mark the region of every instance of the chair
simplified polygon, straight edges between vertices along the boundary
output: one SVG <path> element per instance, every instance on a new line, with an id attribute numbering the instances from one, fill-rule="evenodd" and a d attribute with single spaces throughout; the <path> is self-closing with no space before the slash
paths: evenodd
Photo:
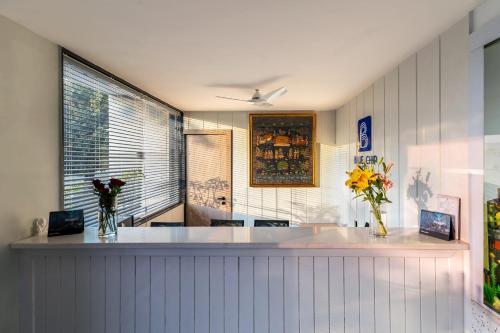
<path id="1" fill-rule="evenodd" d="M 289 227 L 289 221 L 287 220 L 255 220 L 254 223 L 254 227 Z"/>
<path id="2" fill-rule="evenodd" d="M 183 227 L 184 225 L 184 223 L 182 222 L 154 222 L 154 221 L 150 223 L 151 228 L 152 227 Z"/>
<path id="3" fill-rule="evenodd" d="M 215 219 L 211 219 L 211 223 L 210 226 L 217 227 L 243 227 L 244 225 L 244 220 L 229 220 Z"/>

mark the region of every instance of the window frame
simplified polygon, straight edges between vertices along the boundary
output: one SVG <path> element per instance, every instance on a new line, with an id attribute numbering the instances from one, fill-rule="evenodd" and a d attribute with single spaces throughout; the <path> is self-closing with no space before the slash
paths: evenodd
<path id="1" fill-rule="evenodd" d="M 112 80 L 117 82 L 165 106 L 180 113 L 181 122 L 184 123 L 184 112 L 176 107 L 134 85 L 120 77 L 115 75 L 103 68 L 91 62 L 69 50 L 63 47 L 59 47 L 59 99 L 60 141 L 59 145 L 60 149 L 60 157 L 59 166 L 60 170 L 59 187 L 60 189 L 59 194 L 60 206 L 64 211 L 64 139 L 65 135 L 64 126 L 64 56 L 69 57 L 96 71 Z M 132 227 L 136 227 L 142 225 L 150 220 L 182 205 L 185 201 L 185 155 L 181 159 L 181 174 L 179 175 L 180 183 L 180 191 L 179 202 L 175 204 L 135 220 L 133 220 Z M 184 140 L 183 132 L 181 138 Z M 183 141 L 182 146 L 186 145 Z"/>

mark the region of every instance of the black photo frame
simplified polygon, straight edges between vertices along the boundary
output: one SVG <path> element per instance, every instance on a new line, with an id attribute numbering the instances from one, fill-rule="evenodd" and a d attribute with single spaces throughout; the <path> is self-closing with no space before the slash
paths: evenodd
<path id="1" fill-rule="evenodd" d="M 50 212 L 49 219 L 48 237 L 52 236 L 73 234 L 80 233 L 84 231 L 84 214 L 83 210 L 69 210 L 67 211 L 58 211 Z"/>
<path id="2" fill-rule="evenodd" d="M 454 227 L 452 221 L 452 216 L 444 213 L 425 210 L 421 210 L 420 217 L 420 225 L 419 232 L 423 234 L 448 241 L 454 238 Z"/>

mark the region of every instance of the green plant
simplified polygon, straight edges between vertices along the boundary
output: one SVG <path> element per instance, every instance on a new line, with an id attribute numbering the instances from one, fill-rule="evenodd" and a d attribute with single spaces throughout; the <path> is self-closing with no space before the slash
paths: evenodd
<path id="1" fill-rule="evenodd" d="M 491 304 L 494 302 L 494 297 L 496 296 L 496 292 L 494 288 L 492 287 L 487 283 L 485 283 L 483 289 L 484 298 L 486 302 L 486 303 Z"/>
<path id="2" fill-rule="evenodd" d="M 494 258 L 491 260 L 489 273 L 490 275 L 490 283 L 491 287 L 496 288 L 497 285 L 496 270 L 498 266 L 495 259 Z"/>

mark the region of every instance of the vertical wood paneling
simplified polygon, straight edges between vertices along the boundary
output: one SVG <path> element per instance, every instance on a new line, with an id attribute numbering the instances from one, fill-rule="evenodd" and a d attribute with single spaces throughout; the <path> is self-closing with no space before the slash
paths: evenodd
<path id="1" fill-rule="evenodd" d="M 262 213 L 263 209 L 262 204 L 262 188 L 250 187 L 249 187 L 247 191 L 248 193 L 248 218 L 251 222 L 252 221 L 256 219 L 262 218 Z"/>
<path id="2" fill-rule="evenodd" d="M 264 333 L 269 332 L 269 272 L 268 268 L 269 266 L 268 257 L 261 257 L 259 256 L 254 258 L 254 318 L 255 332 L 260 332 Z"/>
<path id="3" fill-rule="evenodd" d="M 343 190 L 347 188 L 342 184 L 342 187 L 338 186 L 339 178 L 346 178 L 345 172 L 347 168 L 339 168 L 340 161 L 337 160 L 336 151 L 336 147 L 332 145 L 321 144 L 319 148 L 320 154 L 320 164 L 322 165 L 319 177 L 320 187 L 318 190 L 320 198 L 320 206 L 314 210 L 314 219 L 319 222 L 344 223 L 340 213 L 340 208 L 345 206 L 347 201 L 344 201 Z M 310 217 L 308 220 L 311 221 Z"/>
<path id="4" fill-rule="evenodd" d="M 150 328 L 150 291 L 151 293 L 150 284 L 150 257 L 144 256 L 136 256 L 136 284 L 135 289 L 136 293 L 135 300 L 136 300 L 135 313 L 136 320 L 135 321 L 136 332 L 149 332 Z"/>
<path id="5" fill-rule="evenodd" d="M 329 325 L 329 311 L 330 313 L 329 304 L 329 257 L 314 257 L 314 279 L 313 284 L 314 288 L 314 333 L 329 333 L 330 330 Z"/>
<path id="6" fill-rule="evenodd" d="M 270 256 L 222 257 L 196 256 L 170 257 L 142 255 L 138 256 L 37 256 L 20 258 L 21 272 L 34 275 L 21 276 L 21 287 L 26 286 L 30 293 L 21 291 L 20 304 L 35 303 L 30 317 L 34 319 L 34 332 L 84 332 L 247 332 L 252 333 L 325 332 L 463 332 L 463 322 L 454 318 L 463 318 L 463 260 L 460 252 L 452 257 L 432 257 L 427 253 L 425 257 L 378 257 Z M 21 323 L 22 332 L 32 332 L 28 317 L 27 323 Z M 56 318 L 60 320 L 55 323 L 48 323 Z"/>
<path id="7" fill-rule="evenodd" d="M 374 104 L 374 88 L 372 84 L 371 86 L 366 89 L 363 94 L 363 100 L 364 104 L 363 111 L 363 117 L 368 116 L 372 116 L 372 120 L 373 122 Z M 366 202 L 362 202 L 364 209 L 364 222 L 370 222 L 370 205 Z M 373 155 L 374 151 L 374 148 L 372 144 L 372 150 L 364 155 Z M 375 134 L 372 133 L 372 142 Z M 373 132 L 373 123 L 372 125 L 372 130 Z"/>
<path id="8" fill-rule="evenodd" d="M 180 333 L 193 333 L 195 328 L 194 326 L 195 320 L 195 268 L 194 257 L 190 256 L 182 257 L 180 259 Z"/>
<path id="9" fill-rule="evenodd" d="M 283 257 L 269 257 L 269 319 L 270 317 L 269 326 L 269 333 L 284 333 L 284 276 L 284 261 Z"/>
<path id="10" fill-rule="evenodd" d="M 344 318 L 345 314 L 344 307 L 345 309 L 344 287 L 344 259 L 341 257 L 329 257 L 329 279 L 330 287 L 329 291 L 330 305 L 330 328 L 332 333 L 337 333 L 344 332 Z"/>
<path id="11" fill-rule="evenodd" d="M 195 259 L 195 288 L 194 286 L 195 294 L 195 311 L 194 315 L 195 319 L 195 333 L 208 333 L 210 326 L 210 276 L 209 257 L 197 257 Z"/>
<path id="12" fill-rule="evenodd" d="M 468 94 L 469 30 L 469 18 L 466 17 L 373 84 L 373 139 L 374 153 L 396 164 L 391 174 L 395 185 L 388 195 L 393 204 L 388 205 L 388 226 L 393 227 L 397 226 L 416 227 L 420 210 L 424 208 L 434 209 L 436 193 L 444 193 L 462 198 L 462 224 L 464 228 L 460 239 L 468 240 L 468 222 L 469 200 L 464 200 L 470 196 L 469 181 L 469 174 L 462 170 L 470 170 L 471 150 L 467 98 Z M 343 128 L 347 128 L 349 139 L 349 155 L 342 158 L 351 168 L 355 142 L 352 138 L 356 133 L 352 114 L 358 117 L 369 113 L 370 89 L 366 89 L 336 111 L 336 152 L 342 149 L 341 137 Z M 359 212 L 359 202 L 354 208 L 352 202 L 345 200 L 340 205 L 339 214 L 342 220 L 367 219 L 367 211 Z M 342 119 L 346 109 L 352 119 Z M 348 216 L 344 217 L 343 209 L 348 209 Z"/>
<path id="13" fill-rule="evenodd" d="M 307 188 L 306 194 L 307 196 L 306 219 L 306 223 L 317 223 L 322 221 L 327 222 L 327 219 L 323 215 L 322 209 L 321 188 L 317 187 L 312 188 Z"/>
<path id="14" fill-rule="evenodd" d="M 248 162 L 249 151 L 248 122 L 248 112 L 185 112 L 185 129 L 233 129 L 233 195 L 232 202 L 234 219 L 243 219 L 251 224 L 255 218 L 286 219 L 295 223 L 322 222 L 341 222 L 349 219 L 339 219 L 339 200 L 336 196 L 339 188 L 333 186 L 334 182 L 332 174 L 341 173 L 340 177 L 344 178 L 344 173 L 346 168 L 333 170 L 332 164 L 337 163 L 334 152 L 336 121 L 335 111 L 317 112 L 317 146 L 319 161 L 317 169 L 320 186 L 316 188 L 300 188 L 296 189 L 286 188 L 261 188 L 249 187 Z"/>
<path id="15" fill-rule="evenodd" d="M 262 215 L 264 218 L 268 218 L 273 219 L 277 218 L 277 190 L 274 188 L 263 188 L 262 191 Z"/>
<path id="16" fill-rule="evenodd" d="M 224 257 L 210 257 L 210 275 L 209 279 L 210 283 L 209 299 L 210 301 L 209 312 L 210 316 L 209 320 L 210 326 L 210 333 L 224 332 Z"/>
<path id="17" fill-rule="evenodd" d="M 217 114 L 218 118 L 217 127 L 219 129 L 232 129 L 233 127 L 233 113 L 231 112 L 218 112 Z"/>
<path id="18" fill-rule="evenodd" d="M 247 193 L 249 181 L 248 176 L 249 169 L 248 162 L 249 155 L 248 150 L 248 134 L 247 130 L 248 126 L 248 116 L 246 112 L 232 112 L 233 124 L 232 134 L 233 138 L 233 172 L 232 177 L 233 189 L 233 214 L 235 218 L 247 220 L 248 208 L 248 197 Z"/>
<path id="19" fill-rule="evenodd" d="M 225 314 L 224 319 L 224 332 L 238 332 L 239 312 L 239 292 L 238 257 L 224 257 L 224 302 L 225 306 L 224 313 Z"/>
<path id="20" fill-rule="evenodd" d="M 254 333 L 254 269 L 253 257 L 240 257 L 239 260 L 239 333 Z"/>
<path id="21" fill-rule="evenodd" d="M 106 318 L 105 313 L 106 309 L 105 288 L 105 257 L 101 256 L 92 256 L 90 262 L 90 328 L 92 333 L 101 333 L 105 332 L 105 322 Z"/>
<path id="22" fill-rule="evenodd" d="M 34 325 L 36 332 L 46 332 L 46 264 L 44 256 L 35 256 L 33 259 L 34 283 Z M 87 293 L 90 288 L 86 288 Z M 88 331 L 88 325 L 87 327 L 87 333 Z M 89 281 L 87 277 L 87 282 Z M 87 275 L 88 277 L 88 270 Z"/>
<path id="23" fill-rule="evenodd" d="M 349 127 L 349 116 L 350 106 L 348 103 L 336 112 L 336 128 L 335 132 L 336 136 L 336 145 L 334 149 L 334 169 L 335 187 L 337 190 L 337 195 L 333 195 L 332 197 L 337 199 L 336 204 L 339 216 L 339 224 L 353 226 L 353 220 L 350 216 L 350 212 L 351 202 L 350 204 L 351 195 L 350 190 L 345 185 L 346 176 L 345 172 L 350 168 L 350 160 Z"/>
<path id="24" fill-rule="evenodd" d="M 33 333 L 35 328 L 33 314 L 35 310 L 34 305 L 34 280 L 35 274 L 33 262 L 33 258 L 27 254 L 20 257 L 20 272 L 19 291 L 20 299 L 19 308 L 24 310 L 19 312 L 19 331 L 22 333 Z M 74 332 L 74 325 L 68 325 L 72 332 Z"/>
<path id="25" fill-rule="evenodd" d="M 374 276 L 375 282 L 374 286 L 375 290 L 375 332 L 378 333 L 390 332 L 390 322 L 391 318 L 390 309 L 390 278 L 389 259 L 384 257 L 376 257 L 374 260 Z"/>
<path id="26" fill-rule="evenodd" d="M 418 145 L 417 152 L 411 156 L 413 160 L 411 164 L 417 166 L 421 172 L 421 183 L 418 184 L 417 193 L 420 203 L 418 209 L 435 209 L 433 203 L 435 195 L 440 192 L 440 181 L 441 177 L 440 170 L 440 105 L 439 58 L 439 39 L 436 39 L 417 54 L 417 143 Z"/>
<path id="27" fill-rule="evenodd" d="M 180 332 L 180 315 L 181 307 L 180 305 L 181 301 L 180 288 L 181 284 L 180 277 L 181 279 L 180 268 L 180 258 L 175 256 L 167 256 L 165 259 L 165 278 L 166 282 L 165 289 L 166 293 L 165 296 L 165 332 L 169 332 L 176 333 Z"/>
<path id="28" fill-rule="evenodd" d="M 75 295 L 76 291 L 75 286 L 75 257 L 71 256 L 63 256 L 61 259 L 61 316 L 61 327 L 63 327 L 63 332 L 71 333 L 76 331 L 75 322 Z"/>
<path id="29" fill-rule="evenodd" d="M 76 256 L 75 279 L 75 315 L 76 313 L 75 325 L 77 333 L 90 333 L 90 261 L 90 257 L 84 256 Z M 35 303 L 35 317 L 37 313 L 37 309 L 44 309 L 44 306 L 40 307 Z M 35 299 L 36 301 L 36 293 L 35 295 Z"/>
<path id="30" fill-rule="evenodd" d="M 120 332 L 120 297 L 121 289 L 120 262 L 120 256 L 109 256 L 105 258 L 105 276 L 106 280 L 105 284 L 106 314 L 106 333 Z"/>
<path id="31" fill-rule="evenodd" d="M 372 121 L 373 151 L 374 154 L 384 158 L 385 154 L 385 76 L 376 81 L 373 87 L 373 114 Z"/>
<path id="32" fill-rule="evenodd" d="M 349 170 L 352 170 L 354 167 L 354 157 L 357 151 L 357 144 L 358 140 L 357 135 L 357 120 L 356 109 L 357 105 L 356 102 L 356 98 L 349 103 L 348 111 L 348 115 L 349 119 L 346 128 L 348 128 L 349 141 L 349 153 L 348 160 Z M 355 195 L 349 191 L 349 215 L 348 213 L 349 218 L 348 225 L 354 226 L 354 221 L 358 221 L 357 212 L 357 205 L 356 200 L 353 199 Z"/>
<path id="33" fill-rule="evenodd" d="M 359 326 L 360 322 L 360 306 L 359 299 L 360 301 L 359 286 L 359 266 L 358 257 L 344 257 L 344 273 L 345 317 L 345 332 L 359 332 L 360 328 Z"/>
<path id="34" fill-rule="evenodd" d="M 463 100 L 469 96 L 468 84 L 469 80 L 469 24 L 468 15 L 441 36 L 440 54 L 441 64 L 440 70 L 441 102 L 441 125 L 440 129 L 441 141 L 441 192 L 461 198 L 461 239 L 468 241 L 469 237 L 468 227 L 469 193 L 469 181 L 470 173 L 456 170 L 469 170 L 469 142 L 468 134 L 470 125 L 468 116 L 469 104 Z"/>
<path id="35" fill-rule="evenodd" d="M 405 284 L 404 288 L 405 292 L 406 316 L 406 333 L 417 333 L 421 331 L 421 315 L 420 311 L 421 307 L 420 298 L 420 265 L 419 258 L 405 258 L 405 265 L 404 272 Z"/>
<path id="36" fill-rule="evenodd" d="M 389 263 L 390 289 L 390 303 L 391 325 L 391 332 L 405 332 L 406 325 L 405 321 L 406 317 L 405 306 L 405 267 L 404 258 L 399 258 L 395 257 L 390 259 Z"/>
<path id="37" fill-rule="evenodd" d="M 134 256 L 121 256 L 121 280 L 120 286 L 121 290 L 120 309 L 120 322 L 121 332 L 128 333 L 135 333 L 135 288 L 136 284 L 135 279 L 135 267 L 136 265 Z"/>
<path id="38" fill-rule="evenodd" d="M 47 332 L 56 333 L 61 332 L 60 322 L 61 324 L 61 297 L 60 288 L 61 282 L 60 261 L 60 257 L 56 256 L 48 256 L 46 260 L 46 322 Z"/>
<path id="39" fill-rule="evenodd" d="M 453 314 L 453 318 L 464 318 L 464 308 L 463 304 L 465 296 L 464 277 L 462 273 L 456 274 L 451 274 L 451 272 L 460 272 L 464 269 L 463 256 L 463 252 L 458 252 L 448 259 L 450 264 L 448 273 L 450 284 L 450 306 L 449 313 Z M 464 332 L 464 320 L 451 320 L 451 332 Z"/>
<path id="40" fill-rule="evenodd" d="M 299 324 L 300 332 L 314 332 L 314 283 L 313 274 L 314 270 L 313 265 L 313 257 L 299 257 Z"/>
<path id="41" fill-rule="evenodd" d="M 277 191 L 277 218 L 280 219 L 285 219 L 291 221 L 292 219 L 291 210 L 292 212 L 292 190 L 289 188 L 278 188 Z"/>
<path id="42" fill-rule="evenodd" d="M 449 314 L 450 302 L 449 295 L 450 291 L 449 287 L 450 283 L 449 276 L 449 258 L 436 258 L 436 303 L 437 332 L 448 332 L 450 328 L 450 322 L 452 319 Z"/>
<path id="43" fill-rule="evenodd" d="M 165 328 L 165 322 L 166 282 L 165 261 L 165 257 L 159 256 L 152 256 L 150 261 L 151 267 L 151 300 L 150 313 L 151 319 L 151 333 L 157 333 L 164 332 Z"/>
<path id="44" fill-rule="evenodd" d="M 359 146 L 359 137 L 357 137 L 357 125 L 359 120 L 364 117 L 366 113 L 365 108 L 364 100 L 365 96 L 364 92 L 357 96 L 355 100 L 356 102 L 356 116 L 354 120 L 355 128 L 354 134 L 355 136 L 356 144 L 355 148 L 354 155 L 366 155 L 366 153 L 362 153 L 358 152 Z M 366 203 L 360 198 L 355 199 L 356 207 L 356 213 L 357 221 L 359 226 L 363 226 L 367 220 L 365 216 L 366 209 Z"/>
<path id="45" fill-rule="evenodd" d="M 336 115 L 334 111 L 317 112 L 317 161 L 319 161 L 316 169 L 317 175 L 317 179 L 319 186 L 315 188 L 309 188 L 307 193 L 308 199 L 307 219 L 308 223 L 320 222 L 335 223 L 340 223 L 338 210 L 339 206 L 339 190 L 336 186 L 336 181 L 339 170 L 336 165 L 335 153 L 336 131 Z"/>
<path id="46" fill-rule="evenodd" d="M 385 131 L 385 159 L 389 162 L 393 162 L 395 166 L 391 172 L 391 176 L 394 182 L 393 188 L 388 192 L 388 196 L 392 203 L 387 206 L 387 218 L 388 226 L 392 227 L 396 227 L 401 225 L 399 213 L 399 193 L 400 189 L 399 182 L 399 72 L 397 68 L 386 75 L 385 80 Z"/>
<path id="47" fill-rule="evenodd" d="M 218 112 L 214 112 L 210 111 L 211 112 L 204 111 L 203 114 L 203 129 L 217 129 L 218 127 Z"/>
<path id="48" fill-rule="evenodd" d="M 436 332 L 436 275 L 435 258 L 420 258 L 420 270 L 421 292 L 421 332 L 431 333 Z"/>
<path id="49" fill-rule="evenodd" d="M 359 282 L 360 304 L 360 332 L 375 332 L 375 294 L 374 271 L 374 262 L 372 257 L 359 257 L 359 270 L 360 278 Z"/>
<path id="50" fill-rule="evenodd" d="M 285 313 L 284 311 L 285 321 L 284 325 L 286 333 L 299 333 L 299 274 L 298 257 L 286 256 L 284 259 L 284 303 Z"/>
<path id="51" fill-rule="evenodd" d="M 400 189 L 400 217 L 403 222 L 405 227 L 416 227 L 417 223 L 418 209 L 416 205 L 417 197 L 417 184 L 418 170 L 411 163 L 412 159 L 410 154 L 414 154 L 416 146 L 417 129 L 416 100 L 416 56 L 412 56 L 399 65 L 399 169 L 400 173 L 399 177 Z"/>
<path id="52" fill-rule="evenodd" d="M 204 112 L 186 112 L 185 115 L 185 119 L 187 120 L 185 123 L 187 129 L 192 130 L 203 129 L 204 123 Z"/>
<path id="53" fill-rule="evenodd" d="M 292 221 L 290 222 L 297 223 L 307 223 L 307 189 L 303 188 L 292 188 Z"/>

